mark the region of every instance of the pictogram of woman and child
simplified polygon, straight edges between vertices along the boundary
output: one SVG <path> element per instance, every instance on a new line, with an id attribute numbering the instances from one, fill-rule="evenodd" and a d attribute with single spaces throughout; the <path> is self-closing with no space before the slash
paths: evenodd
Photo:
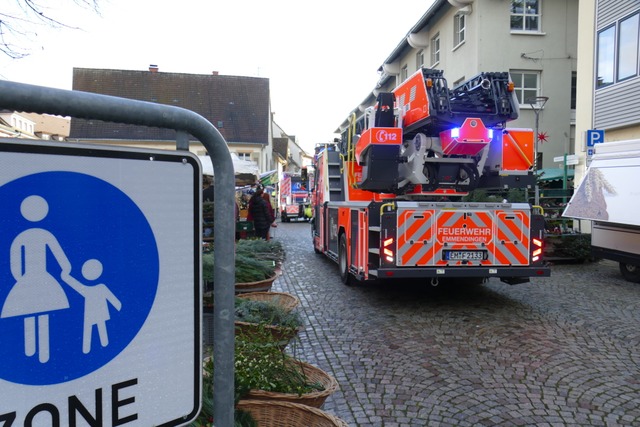
<path id="1" fill-rule="evenodd" d="M 93 326 L 97 327 L 102 348 L 109 344 L 106 323 L 110 318 L 109 303 L 119 312 L 123 306 L 120 301 L 105 284 L 85 285 L 71 276 L 71 264 L 55 236 L 47 230 L 36 226 L 20 232 L 12 242 L 10 249 L 10 269 L 15 281 L 1 308 L 0 318 L 24 317 L 24 350 L 26 356 L 34 356 L 37 351 L 39 363 L 45 363 L 50 359 L 49 336 L 49 313 L 70 308 L 69 301 L 61 283 L 47 269 L 47 252 L 50 251 L 61 268 L 61 280 L 84 298 L 84 316 L 82 350 L 87 355 L 91 350 L 91 341 Z M 30 195 L 23 200 L 20 207 L 21 214 L 28 222 L 37 223 L 45 218 L 50 210 L 47 202 L 42 196 Z M 81 271 L 85 280 L 93 282 L 102 275 L 103 267 L 98 259 L 89 259 L 82 266 Z"/>

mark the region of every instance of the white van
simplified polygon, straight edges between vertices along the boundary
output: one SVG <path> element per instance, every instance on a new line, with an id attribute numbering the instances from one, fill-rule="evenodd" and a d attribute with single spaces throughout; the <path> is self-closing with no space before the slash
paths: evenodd
<path id="1" fill-rule="evenodd" d="M 563 213 L 563 217 L 592 220 L 591 246 L 594 257 L 613 260 L 619 262 L 621 274 L 629 281 L 640 283 L 640 140 L 630 140 L 596 144 L 595 152 L 586 174 Z"/>

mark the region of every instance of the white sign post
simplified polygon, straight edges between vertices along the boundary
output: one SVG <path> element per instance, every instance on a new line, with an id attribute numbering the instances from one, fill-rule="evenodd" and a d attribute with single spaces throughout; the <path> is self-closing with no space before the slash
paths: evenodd
<path id="1" fill-rule="evenodd" d="M 56 143 L 27 144 L 0 140 L 0 331 L 0 424 L 4 426 L 178 426 L 193 420 L 200 409 L 202 366 L 200 318 L 200 197 L 201 167 L 196 157 L 185 151 L 139 150 Z"/>
<path id="2" fill-rule="evenodd" d="M 566 165 L 577 165 L 579 162 L 577 155 L 573 154 L 571 155 L 566 155 L 562 156 L 554 157 L 553 161 L 556 162 L 560 162 L 564 163 L 566 160 Z"/>

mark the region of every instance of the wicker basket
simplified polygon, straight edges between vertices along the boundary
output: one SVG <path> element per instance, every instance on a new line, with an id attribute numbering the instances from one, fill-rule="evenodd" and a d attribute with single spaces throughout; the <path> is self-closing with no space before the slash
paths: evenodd
<path id="1" fill-rule="evenodd" d="M 339 387 L 338 383 L 335 378 L 321 369 L 305 362 L 296 360 L 291 363 L 297 364 L 310 382 L 317 382 L 323 385 L 324 390 L 312 392 L 300 395 L 293 393 L 281 393 L 251 389 L 245 399 L 251 400 L 275 400 L 301 404 L 317 408 L 321 408 L 328 397 L 337 391 Z M 298 424 L 302 426 L 306 424 Z"/>
<path id="2" fill-rule="evenodd" d="M 235 293 L 239 294 L 247 292 L 263 292 L 270 291 L 274 281 L 276 280 L 279 274 L 277 273 L 271 277 L 267 279 L 255 282 L 235 283 Z"/>
<path id="3" fill-rule="evenodd" d="M 292 294 L 280 292 L 247 292 L 249 293 L 244 293 L 237 296 L 239 298 L 247 299 L 255 301 L 260 301 L 271 302 L 281 307 L 288 312 L 291 311 L 298 306 L 300 302 L 298 298 Z"/>
<path id="4" fill-rule="evenodd" d="M 239 321 L 234 321 L 236 335 L 242 335 L 255 338 L 264 337 L 264 331 L 267 330 L 271 335 L 273 342 L 276 342 L 282 348 L 286 347 L 292 339 L 294 339 L 303 328 L 302 327 L 294 328 L 286 328 L 281 326 L 252 323 Z"/>
<path id="5" fill-rule="evenodd" d="M 256 422 L 259 427 L 348 427 L 348 424 L 342 420 L 320 409 L 296 403 L 280 401 L 240 400 L 235 408 L 249 412 Z"/>

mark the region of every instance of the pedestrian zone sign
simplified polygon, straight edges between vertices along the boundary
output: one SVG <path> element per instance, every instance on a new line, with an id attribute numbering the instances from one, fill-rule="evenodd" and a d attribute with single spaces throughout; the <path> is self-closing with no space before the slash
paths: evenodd
<path id="1" fill-rule="evenodd" d="M 57 143 L 29 143 L 0 139 L 0 344 L 0 424 L 4 426 L 177 426 L 193 420 L 199 411 L 201 396 L 200 266 L 200 196 L 201 168 L 197 157 L 185 151 L 144 150 Z"/>

